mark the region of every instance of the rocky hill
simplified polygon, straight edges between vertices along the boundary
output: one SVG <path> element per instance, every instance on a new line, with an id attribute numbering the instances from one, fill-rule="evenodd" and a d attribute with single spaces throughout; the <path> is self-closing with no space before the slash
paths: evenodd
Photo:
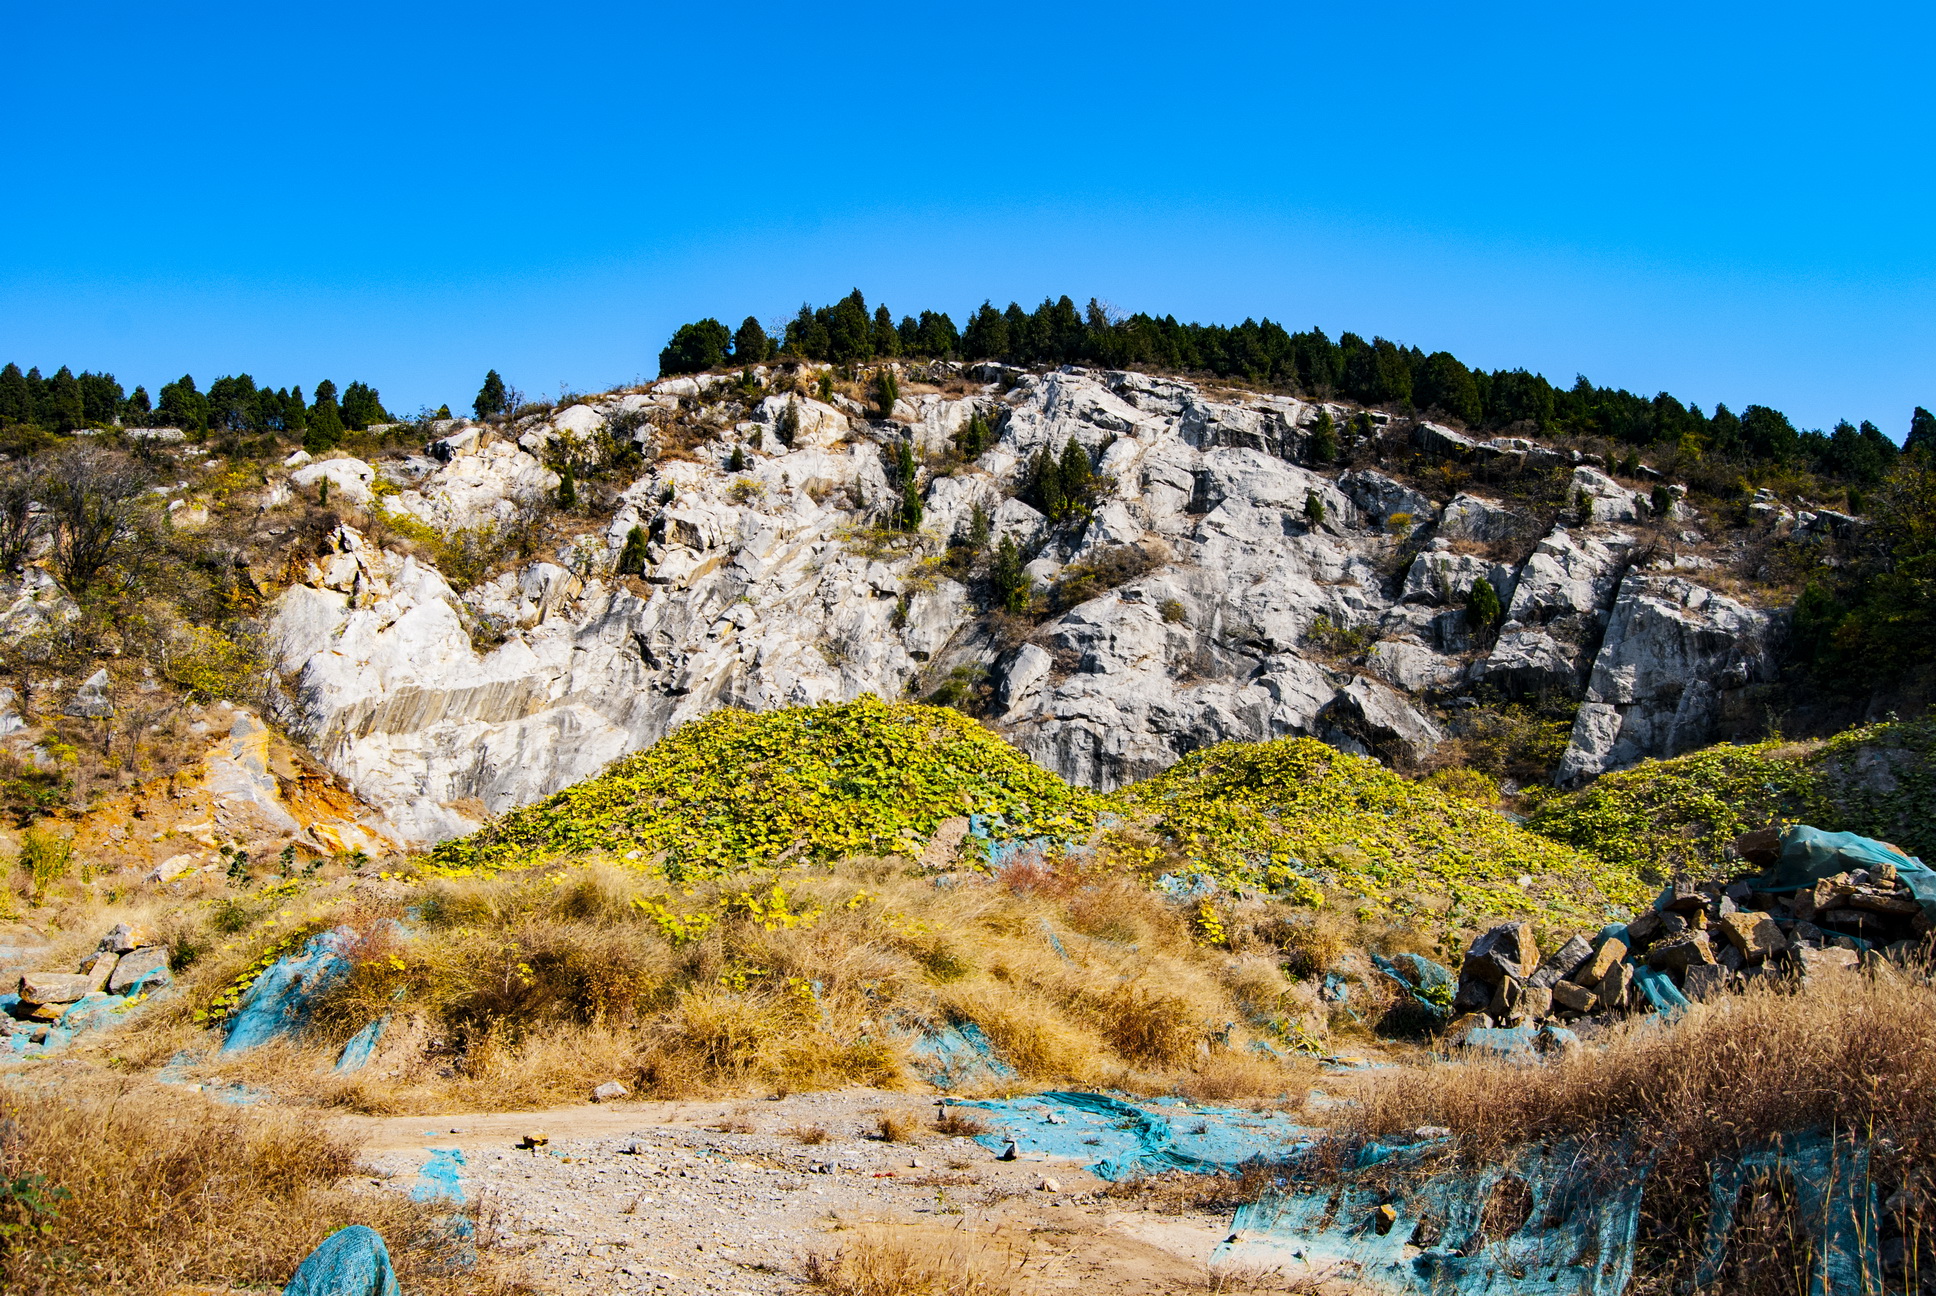
<path id="1" fill-rule="evenodd" d="M 1346 406 L 1130 372 L 930 363 L 901 365 L 891 408 L 862 404 L 868 389 L 814 364 L 678 378 L 485 425 L 442 421 L 419 452 L 288 465 L 258 496 L 265 518 L 325 497 L 337 520 L 315 551 L 256 566 L 271 590 L 272 640 L 286 683 L 284 716 L 325 765 L 355 786 L 400 840 L 434 843 L 562 788 L 722 705 L 762 709 L 877 694 L 935 696 L 981 714 L 1039 764 L 1080 786 L 1115 789 L 1216 741 L 1307 735 L 1405 767 L 1428 766 L 1468 709 L 1520 697 L 1560 715 L 1580 704 L 1557 773 L 1565 783 L 1759 728 L 1784 618 L 1742 575 L 1761 536 L 1823 536 L 1853 524 L 1839 513 L 1758 499 L 1749 529 L 1730 529 L 1640 464 L 1623 477 L 1593 454 L 1518 437 L 1489 438 Z M 576 508 L 553 519 L 529 561 L 469 562 L 558 498 L 569 472 Z M 1081 457 L 1080 499 L 1044 499 L 1041 466 L 1068 464 Z M 991 569 L 1012 540 L 1033 590 L 991 591 Z M 1483 580 L 1498 610 L 1468 608 Z"/>

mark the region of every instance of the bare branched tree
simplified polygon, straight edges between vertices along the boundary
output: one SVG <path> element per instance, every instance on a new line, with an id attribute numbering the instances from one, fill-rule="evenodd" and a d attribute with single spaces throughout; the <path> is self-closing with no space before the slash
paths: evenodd
<path id="1" fill-rule="evenodd" d="M 37 505 L 44 495 L 47 482 L 40 464 L 31 460 L 23 464 L 8 465 L 0 474 L 0 573 L 9 573 L 20 567 L 43 526 L 43 516 Z"/>
<path id="2" fill-rule="evenodd" d="M 150 477 L 144 468 L 127 457 L 88 443 L 67 446 L 50 460 L 47 470 L 46 502 L 54 518 L 53 556 L 58 575 L 71 593 L 80 593 L 109 565 L 135 544 Z"/>

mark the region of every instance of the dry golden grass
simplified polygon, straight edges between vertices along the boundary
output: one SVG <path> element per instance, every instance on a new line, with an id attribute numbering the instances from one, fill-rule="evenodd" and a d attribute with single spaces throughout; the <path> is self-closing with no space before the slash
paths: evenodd
<path id="1" fill-rule="evenodd" d="M 304 896 L 302 908 L 218 897 L 167 917 L 171 940 L 186 956 L 180 996 L 115 1036 L 114 1052 L 144 1069 L 187 1050 L 207 1077 L 241 1080 L 289 1098 L 373 1113 L 542 1107 L 583 1100 L 592 1086 L 615 1078 L 646 1097 L 788 1092 L 859 1084 L 895 1090 L 917 1082 L 906 1051 L 915 1028 L 971 1021 L 985 1032 L 1018 1079 L 983 1088 L 1085 1083 L 1220 1098 L 1272 1097 L 1306 1088 L 1310 1065 L 1276 1061 L 1249 1048 L 1252 1039 L 1275 1040 L 1266 1021 L 1324 1028 L 1312 985 L 1285 977 L 1278 964 L 1333 931 L 1265 900 L 1229 904 L 1221 944 L 1201 944 L 1195 909 L 1150 893 L 1132 878 L 1035 860 L 991 878 L 940 887 L 899 859 L 867 859 L 824 870 L 728 878 L 679 891 L 629 869 L 598 863 L 482 878 L 341 882 Z M 230 1058 L 209 1057 L 214 1039 L 191 1015 L 290 932 L 341 924 L 354 930 L 353 972 L 320 1003 L 303 1038 Z M 330 1074 L 336 1049 L 377 1017 L 388 1022 L 370 1064 L 351 1077 Z M 120 912 L 103 908 L 76 925 L 104 929 Z M 776 883 L 785 887 L 785 919 L 772 917 Z"/>
<path id="2" fill-rule="evenodd" d="M 835 1251 L 809 1253 L 805 1266 L 807 1281 L 832 1296 L 1017 1296 L 1032 1289 L 1022 1278 L 1030 1255 L 1024 1246 L 1005 1233 L 983 1234 L 957 1228 L 938 1235 L 927 1231 L 918 1239 L 900 1237 L 885 1231 L 869 1231 L 848 1239 Z"/>
<path id="3" fill-rule="evenodd" d="M 6 1292 L 37 1296 L 73 1293 L 160 1293 L 191 1284 L 279 1287 L 311 1249 L 340 1227 L 361 1222 L 382 1232 L 406 1290 L 430 1293 L 496 1292 L 513 1290 L 497 1273 L 487 1247 L 476 1269 L 452 1269 L 457 1248 L 443 1222 L 448 1210 L 415 1204 L 388 1190 L 349 1191 L 341 1183 L 356 1167 L 356 1148 L 329 1134 L 311 1115 L 223 1107 L 196 1094 L 135 1081 L 65 1077 L 59 1086 L 20 1084 L 0 1095 L 0 1169 L 6 1180 L 42 1178 L 56 1213 L 45 1217 L 46 1230 L 15 1233 L 0 1250 L 0 1272 Z M 3 1210 L 9 1224 L 27 1221 L 17 1202 Z"/>
<path id="4" fill-rule="evenodd" d="M 1871 1143 L 1879 1199 L 1888 1203 L 1881 1245 L 1910 1271 L 1936 1276 L 1936 1252 L 1924 1203 L 1936 1200 L 1936 993 L 1928 977 L 1883 965 L 1870 972 L 1815 977 L 1804 989 L 1770 987 L 1692 1007 L 1672 1024 L 1650 1016 L 1631 1020 L 1595 1047 L 1543 1067 L 1481 1061 L 1386 1071 L 1360 1080 L 1343 1122 L 1349 1133 L 1380 1136 L 1434 1124 L 1454 1130 L 1459 1158 L 1473 1164 L 1492 1162 L 1529 1141 L 1570 1140 L 1610 1170 L 1644 1162 L 1651 1165 L 1642 1220 L 1643 1272 L 1664 1291 L 1685 1277 L 1707 1207 L 1710 1164 L 1779 1135 L 1818 1129 Z M 1748 1233 L 1736 1243 L 1738 1273 L 1718 1290 L 1748 1292 L 1787 1290 L 1769 1276 L 1787 1269 L 1775 1241 L 1789 1233 L 1777 1200 L 1758 1245 Z"/>
<path id="5" fill-rule="evenodd" d="M 921 1133 L 921 1122 L 913 1112 L 896 1111 L 881 1114 L 877 1122 L 876 1137 L 883 1142 L 904 1143 L 918 1140 Z"/>

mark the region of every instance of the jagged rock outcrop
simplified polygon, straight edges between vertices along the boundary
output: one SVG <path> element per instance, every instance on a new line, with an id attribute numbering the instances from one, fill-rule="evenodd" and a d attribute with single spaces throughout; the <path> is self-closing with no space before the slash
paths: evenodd
<path id="1" fill-rule="evenodd" d="M 841 395 L 824 402 L 796 390 L 741 401 L 729 379 L 679 379 L 569 409 L 513 435 L 450 424 L 422 455 L 384 466 L 368 487 L 384 508 L 447 533 L 509 523 L 558 483 L 546 456 L 605 431 L 639 441 L 649 460 L 591 535 L 461 592 L 429 565 L 343 527 L 278 602 L 276 629 L 292 721 L 404 838 L 433 841 L 568 784 L 715 706 L 767 707 L 930 688 L 962 667 L 992 684 L 988 719 L 1039 763 L 1078 783 L 1107 788 L 1151 774 L 1206 743 L 1306 734 L 1402 763 L 1423 758 L 1444 735 L 1425 704 L 1474 684 L 1589 698 L 1567 759 L 1570 777 L 1697 742 L 1764 667 L 1770 618 L 1686 581 L 1634 566 L 1648 501 L 1587 465 L 1572 466 L 1573 524 L 1541 534 L 1531 511 L 1474 488 L 1438 505 L 1425 491 L 1371 467 L 1336 473 L 1304 463 L 1319 406 L 1287 397 L 1228 392 L 1139 373 L 1062 370 L 1040 375 L 984 364 L 966 374 L 983 385 L 906 394 L 883 421 Z M 992 544 L 1013 537 L 1044 585 L 1115 562 L 1117 583 L 1058 611 L 1016 644 L 981 623 L 973 594 L 936 565 L 947 543 L 967 537 L 980 515 Z M 1074 442 L 1087 451 L 1101 487 L 1086 519 L 1059 525 L 1021 498 L 1031 460 Z M 901 498 L 886 447 L 908 440 L 925 456 L 921 535 L 896 539 L 876 529 Z M 1569 465 L 1557 450 L 1433 429 L 1419 438 L 1429 452 Z M 1495 636 L 1466 625 L 1465 598 L 1478 577 L 1492 583 L 1511 619 Z M 999 433 L 972 463 L 945 456 L 977 415 Z M 642 578 L 615 576 L 615 559 L 635 526 L 650 540 Z M 368 465 L 328 459 L 302 472 L 357 482 Z M 660 439 L 675 417 L 683 439 Z"/>

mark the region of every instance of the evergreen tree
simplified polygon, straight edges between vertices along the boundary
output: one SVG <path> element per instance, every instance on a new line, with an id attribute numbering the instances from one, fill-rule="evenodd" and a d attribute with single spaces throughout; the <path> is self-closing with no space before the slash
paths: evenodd
<path id="1" fill-rule="evenodd" d="M 300 437 L 305 434 L 308 424 L 308 408 L 300 386 L 296 385 L 291 388 L 283 405 L 283 426 L 290 435 Z"/>
<path id="2" fill-rule="evenodd" d="M 438 420 L 448 420 L 453 418 L 449 405 L 444 402 L 436 412 L 433 417 Z"/>
<path id="3" fill-rule="evenodd" d="M 757 319 L 749 314 L 743 321 L 734 335 L 732 357 L 735 362 L 742 365 L 760 364 L 767 360 L 772 352 L 772 342 Z"/>
<path id="4" fill-rule="evenodd" d="M 1026 612 L 1029 600 L 1030 582 L 1019 550 L 1011 536 L 1004 536 L 1000 542 L 991 575 L 991 580 L 998 605 L 1010 613 L 1018 615 Z"/>
<path id="5" fill-rule="evenodd" d="M 919 340 L 915 350 L 920 354 L 940 358 L 952 356 L 961 348 L 960 336 L 951 318 L 945 313 L 925 311 L 921 313 L 918 329 Z"/>
<path id="6" fill-rule="evenodd" d="M 70 432 L 83 425 L 83 403 L 79 382 L 68 366 L 62 366 L 42 388 L 39 422 L 43 426 L 59 432 Z"/>
<path id="7" fill-rule="evenodd" d="M 1323 526 L 1326 516 L 1326 508 L 1322 498 L 1315 490 L 1308 490 L 1304 505 L 1303 514 L 1307 527 L 1314 530 Z"/>
<path id="8" fill-rule="evenodd" d="M 488 371 L 480 390 L 473 402 L 474 416 L 481 421 L 509 412 L 506 408 L 506 386 L 498 372 L 493 369 Z"/>
<path id="9" fill-rule="evenodd" d="M 911 439 L 895 443 L 890 453 L 892 466 L 896 482 L 903 484 L 914 480 L 917 473 L 917 463 Z"/>
<path id="10" fill-rule="evenodd" d="M 345 431 L 337 398 L 337 390 L 333 381 L 325 379 L 316 387 L 314 403 L 309 409 L 303 448 L 311 454 L 323 453 L 335 447 L 341 440 Z"/>
<path id="11" fill-rule="evenodd" d="M 126 426 L 141 426 L 147 421 L 152 412 L 151 400 L 144 386 L 138 385 L 127 399 L 121 411 L 121 418 Z M 4 416 L 0 416 L 0 422 L 5 422 Z"/>
<path id="12" fill-rule="evenodd" d="M 702 372 L 719 367 L 724 363 L 731 335 L 724 325 L 715 319 L 709 318 L 680 326 L 659 356 L 659 370 L 662 377 Z"/>
<path id="13" fill-rule="evenodd" d="M 991 432 L 985 419 L 978 412 L 971 415 L 967 423 L 954 434 L 954 443 L 959 454 L 965 459 L 974 460 L 985 450 L 992 439 Z"/>
<path id="14" fill-rule="evenodd" d="M 1060 464 L 1044 446 L 1037 451 L 1031 462 L 1028 492 L 1038 509 L 1052 520 L 1059 520 L 1067 508 L 1067 499 L 1063 489 Z"/>
<path id="15" fill-rule="evenodd" d="M 900 334 L 894 325 L 888 308 L 884 304 L 877 307 L 874 313 L 872 332 L 872 353 L 878 357 L 892 357 L 901 354 Z"/>
<path id="16" fill-rule="evenodd" d="M 363 382 L 352 382 L 343 393 L 340 412 L 343 423 L 347 428 L 358 431 L 366 431 L 374 424 L 390 421 L 381 404 L 378 391 Z"/>
<path id="17" fill-rule="evenodd" d="M 1010 344 L 1007 318 L 994 308 L 990 301 L 985 300 L 972 316 L 961 338 L 961 351 L 966 359 L 1001 359 L 1009 354 Z"/>
<path id="18" fill-rule="evenodd" d="M 567 460 L 560 469 L 560 484 L 558 488 L 558 505 L 563 510 L 569 511 L 576 507 L 578 500 L 573 465 Z"/>
<path id="19" fill-rule="evenodd" d="M 1334 422 L 1326 409 L 1321 406 L 1313 428 L 1309 446 L 1310 459 L 1315 464 L 1329 464 L 1337 459 L 1339 451 L 1338 437 Z"/>
<path id="20" fill-rule="evenodd" d="M 84 372 L 79 377 L 82 405 L 82 420 L 88 426 L 107 426 L 116 419 L 124 399 L 123 389 L 112 374 Z"/>
<path id="21" fill-rule="evenodd" d="M 1067 507 L 1075 509 L 1087 507 L 1093 487 L 1093 472 L 1088 453 L 1072 436 L 1065 444 L 1060 460 L 1058 476 Z"/>
<path id="22" fill-rule="evenodd" d="M 744 471 L 747 465 L 745 456 L 741 447 L 735 444 L 727 464 L 727 471 L 735 473 Z"/>
<path id="23" fill-rule="evenodd" d="M 987 546 L 991 533 L 991 519 L 981 504 L 976 503 L 972 510 L 965 545 L 971 554 L 977 554 Z"/>
<path id="24" fill-rule="evenodd" d="M 1465 610 L 1467 625 L 1470 632 L 1481 635 L 1488 633 L 1501 619 L 1503 609 L 1496 591 L 1487 578 L 1479 577 L 1468 591 Z"/>
<path id="25" fill-rule="evenodd" d="M 910 474 L 903 483 L 902 496 L 898 514 L 900 529 L 911 533 L 919 529 L 923 516 L 923 507 L 914 476 Z"/>
<path id="26" fill-rule="evenodd" d="M 1918 406 L 1913 411 L 1909 429 L 1903 448 L 1904 453 L 1915 451 L 1927 455 L 1936 454 L 1936 416 L 1924 407 Z"/>
<path id="27" fill-rule="evenodd" d="M 629 529 L 617 561 L 617 574 L 642 576 L 648 560 L 648 538 L 643 528 L 635 524 Z"/>
<path id="28" fill-rule="evenodd" d="M 899 396 L 898 382 L 893 370 L 885 367 L 877 374 L 875 386 L 875 395 L 877 407 L 883 419 L 891 417 L 894 405 Z"/>
<path id="29" fill-rule="evenodd" d="M 838 364 L 850 364 L 870 358 L 873 354 L 873 328 L 861 292 L 857 288 L 830 309 L 826 323 L 828 338 L 828 358 Z"/>
<path id="30" fill-rule="evenodd" d="M 778 416 L 775 424 L 776 436 L 784 446 L 791 448 L 797 435 L 799 426 L 799 414 L 797 401 L 790 396 L 787 403 Z"/>
<path id="31" fill-rule="evenodd" d="M 250 375 L 224 376 L 212 382 L 206 397 L 208 410 L 207 420 L 209 429 L 220 432 L 239 432 L 248 428 L 252 422 L 257 393 L 256 387 Z"/>
<path id="32" fill-rule="evenodd" d="M 206 431 L 209 410 L 207 400 L 198 390 L 192 377 L 185 374 L 177 381 L 163 386 L 160 391 L 158 408 L 159 422 L 164 426 L 172 426 L 188 431 Z"/>
<path id="33" fill-rule="evenodd" d="M 821 373 L 816 385 L 817 396 L 821 402 L 831 404 L 835 394 L 834 385 L 834 377 L 831 370 L 826 370 Z"/>
<path id="34" fill-rule="evenodd" d="M 24 374 L 16 364 L 9 362 L 0 372 L 0 425 L 32 422 L 34 417 L 34 405 L 31 391 Z"/>

